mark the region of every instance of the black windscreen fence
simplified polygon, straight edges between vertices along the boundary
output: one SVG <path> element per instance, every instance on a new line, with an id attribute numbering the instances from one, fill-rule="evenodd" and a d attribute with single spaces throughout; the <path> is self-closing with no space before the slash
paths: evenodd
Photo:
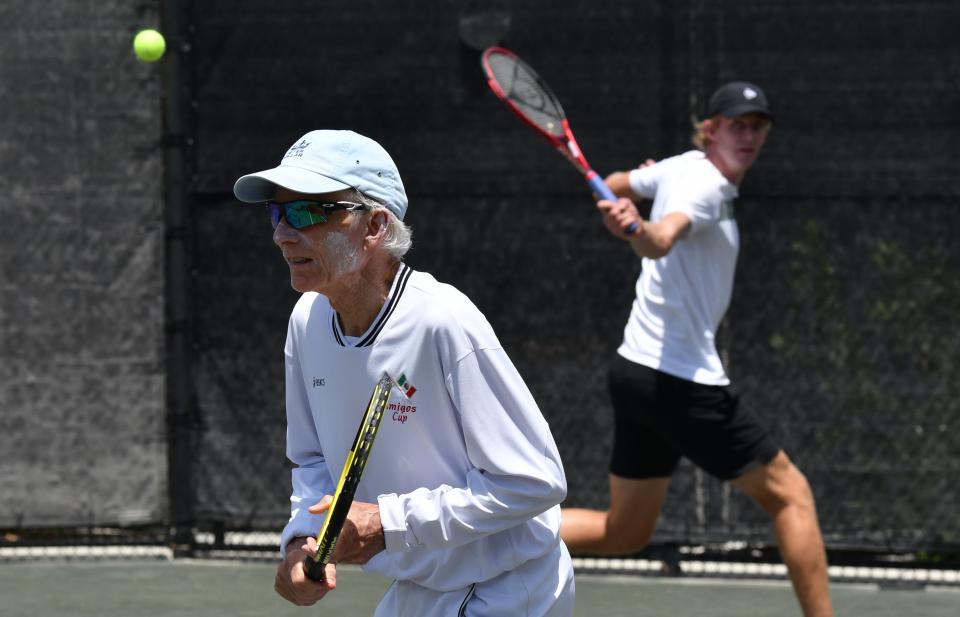
<path id="1" fill-rule="evenodd" d="M 236 202 L 230 187 L 241 174 L 274 166 L 299 135 L 316 128 L 350 128 L 379 140 L 395 158 L 407 188 L 415 244 L 406 262 L 462 289 L 486 315 L 547 417 L 559 445 L 569 484 L 568 506 L 604 507 L 613 429 L 605 377 L 629 312 L 640 262 L 602 229 L 583 179 L 488 92 L 478 61 L 483 44 L 502 43 L 530 63 L 557 92 L 590 163 L 602 174 L 689 149 L 690 123 L 715 85 L 737 78 L 762 84 L 777 116 L 765 150 L 742 186 L 736 208 L 742 243 L 734 296 L 718 339 L 741 404 L 762 417 L 812 484 L 829 550 L 956 552 L 960 549 L 960 379 L 960 274 L 957 104 L 960 100 L 960 5 L 949 1 L 914 3 L 683 0 L 679 2 L 571 0 L 561 12 L 549 1 L 439 2 L 429 12 L 413 1 L 181 2 L 168 56 L 155 66 L 131 62 L 126 36 L 159 11 L 155 2 L 119 13 L 122 3 L 104 2 L 102 47 L 86 32 L 68 31 L 104 62 L 82 64 L 89 81 L 103 80 L 124 100 L 104 102 L 77 77 L 63 77 L 88 104 L 63 107 L 48 135 L 35 97 L 10 97 L 29 126 L 8 134 L 0 153 L 7 169 L 28 169 L 21 157 L 69 152 L 71 164 L 51 185 L 48 173 L 3 172 L 11 202 L 3 203 L 3 295 L 0 301 L 3 430 L 0 434 L 0 529 L 171 524 L 171 507 L 195 528 L 280 530 L 289 513 L 289 464 L 284 455 L 283 345 L 288 314 L 296 300 L 263 207 Z M 653 542 L 661 544 L 775 543 L 767 516 L 747 498 L 683 461 L 673 481 Z M 177 238 L 189 251 L 180 287 L 162 286 L 164 182 L 160 165 L 164 148 L 181 148 L 189 211 Z M 189 410 L 177 418 L 186 431 L 164 431 L 163 361 L 190 367 Z M 20 233 L 50 201 L 68 202 L 76 217 L 44 220 L 45 266 L 21 257 L 37 237 Z M 190 343 L 175 353 L 159 310 L 177 297 L 188 299 L 191 313 L 180 331 Z M 23 74 L 3 62 L 3 79 L 34 79 L 40 93 L 51 87 L 40 75 L 60 59 L 23 56 Z M 184 135 L 163 134 L 160 101 L 162 85 L 183 114 Z M 42 41 L 46 31 L 31 20 L 9 26 L 22 39 Z M 174 58 L 181 68 L 177 82 L 164 82 L 161 64 Z M 52 494 L 38 499 L 32 491 L 47 482 Z M 87 506 L 65 508 L 83 494 Z"/>

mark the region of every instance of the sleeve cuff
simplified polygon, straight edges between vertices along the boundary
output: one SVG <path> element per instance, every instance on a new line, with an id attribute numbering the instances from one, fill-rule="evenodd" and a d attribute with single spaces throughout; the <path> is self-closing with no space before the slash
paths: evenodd
<path id="1" fill-rule="evenodd" d="M 279 546 L 281 558 L 286 558 L 286 548 L 290 541 L 297 537 L 305 537 L 317 535 L 324 519 L 324 516 L 317 516 L 309 514 L 304 507 L 303 510 L 297 510 L 292 517 L 282 532 Z M 306 516 L 301 515 L 302 512 Z"/>
<path id="2" fill-rule="evenodd" d="M 386 551 L 390 553 L 400 553 L 409 551 L 417 547 L 420 543 L 412 531 L 408 529 L 405 520 L 403 506 L 398 495 L 394 494 L 385 494 L 378 497 L 379 513 L 384 534 Z"/>

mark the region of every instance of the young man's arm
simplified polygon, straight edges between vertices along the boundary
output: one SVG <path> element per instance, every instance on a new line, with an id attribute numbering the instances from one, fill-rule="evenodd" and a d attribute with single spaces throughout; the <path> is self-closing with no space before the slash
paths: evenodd
<path id="1" fill-rule="evenodd" d="M 614 194 L 619 197 L 625 197 L 635 201 L 642 198 L 641 196 L 636 194 L 632 188 L 629 181 L 629 171 L 619 171 L 611 174 L 606 177 L 604 181 Z"/>
<path id="2" fill-rule="evenodd" d="M 639 214 L 633 201 L 622 196 L 617 202 L 602 200 L 596 204 L 602 215 L 604 224 L 612 235 L 628 241 L 636 254 L 641 257 L 656 259 L 667 255 L 677 241 L 691 226 L 690 218 L 686 215 L 678 212 L 671 213 L 656 222 L 645 221 Z M 637 225 L 636 231 L 631 235 L 626 235 L 623 230 L 633 223 Z"/>
<path id="3" fill-rule="evenodd" d="M 621 198 L 616 202 L 602 201 L 597 204 L 605 225 L 612 235 L 628 241 L 636 254 L 641 257 L 656 259 L 665 256 L 671 250 L 677 239 L 687 232 L 691 224 L 689 217 L 680 213 L 669 214 L 656 222 L 645 221 L 639 214 L 634 202 L 640 199 L 651 198 L 656 189 L 658 176 L 654 170 L 637 172 L 656 165 L 653 159 L 648 159 L 635 170 L 614 172 L 605 178 L 605 182 L 614 194 Z M 628 235 L 623 232 L 633 224 L 637 225 L 635 233 Z"/>
<path id="4" fill-rule="evenodd" d="M 605 177 L 604 181 L 614 194 L 620 197 L 625 197 L 635 201 L 646 198 L 644 196 L 637 193 L 633 188 L 630 182 L 630 174 L 632 170 L 622 171 L 614 172 Z M 654 159 L 648 159 L 638 166 L 638 170 L 655 165 Z"/>

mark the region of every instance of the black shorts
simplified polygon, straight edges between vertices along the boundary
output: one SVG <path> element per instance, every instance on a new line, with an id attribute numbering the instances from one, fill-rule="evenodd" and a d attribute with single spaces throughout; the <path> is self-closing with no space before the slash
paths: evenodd
<path id="1" fill-rule="evenodd" d="M 731 480 L 757 466 L 769 463 L 781 449 L 754 414 L 739 409 L 737 397 L 727 387 L 703 385 L 667 374 L 627 360 L 618 354 L 609 369 L 608 383 L 615 415 L 615 436 L 610 468 L 611 473 L 620 477 L 638 479 L 670 476 L 676 468 L 681 457 L 686 457 L 699 467 L 721 480 Z"/>

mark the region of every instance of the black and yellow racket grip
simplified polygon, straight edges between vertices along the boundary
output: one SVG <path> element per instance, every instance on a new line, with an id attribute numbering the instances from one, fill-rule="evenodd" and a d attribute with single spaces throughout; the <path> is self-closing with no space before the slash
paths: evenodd
<path id="1" fill-rule="evenodd" d="M 325 559 L 318 559 L 308 555 L 304 560 L 304 569 L 307 577 L 314 581 L 321 582 L 325 581 L 324 569 L 327 563 L 329 563 L 329 556 Z"/>
<path id="2" fill-rule="evenodd" d="M 314 581 L 321 582 L 325 581 L 324 567 L 330 562 L 341 530 L 346 519 L 346 515 L 349 510 L 349 504 L 353 496 L 346 500 L 346 507 L 337 507 L 337 501 L 344 502 L 337 499 L 332 503 L 323 527 L 318 535 L 318 549 L 315 557 L 309 555 L 304 558 L 304 569 L 307 577 Z M 341 492 L 337 497 L 343 496 Z"/>
<path id="3" fill-rule="evenodd" d="M 318 561 L 311 556 L 307 556 L 304 561 L 304 569 L 307 577 L 314 581 L 321 582 L 325 581 L 324 570 L 325 564 Z"/>
<path id="4" fill-rule="evenodd" d="M 332 501 L 317 539 L 318 547 L 316 556 L 307 556 L 304 560 L 304 571 L 310 579 L 320 582 L 324 581 L 324 567 L 331 559 L 339 536 L 346 519 L 383 415 L 389 401 L 393 380 L 388 374 L 384 373 L 372 392 L 366 411 L 346 460 Z"/>

